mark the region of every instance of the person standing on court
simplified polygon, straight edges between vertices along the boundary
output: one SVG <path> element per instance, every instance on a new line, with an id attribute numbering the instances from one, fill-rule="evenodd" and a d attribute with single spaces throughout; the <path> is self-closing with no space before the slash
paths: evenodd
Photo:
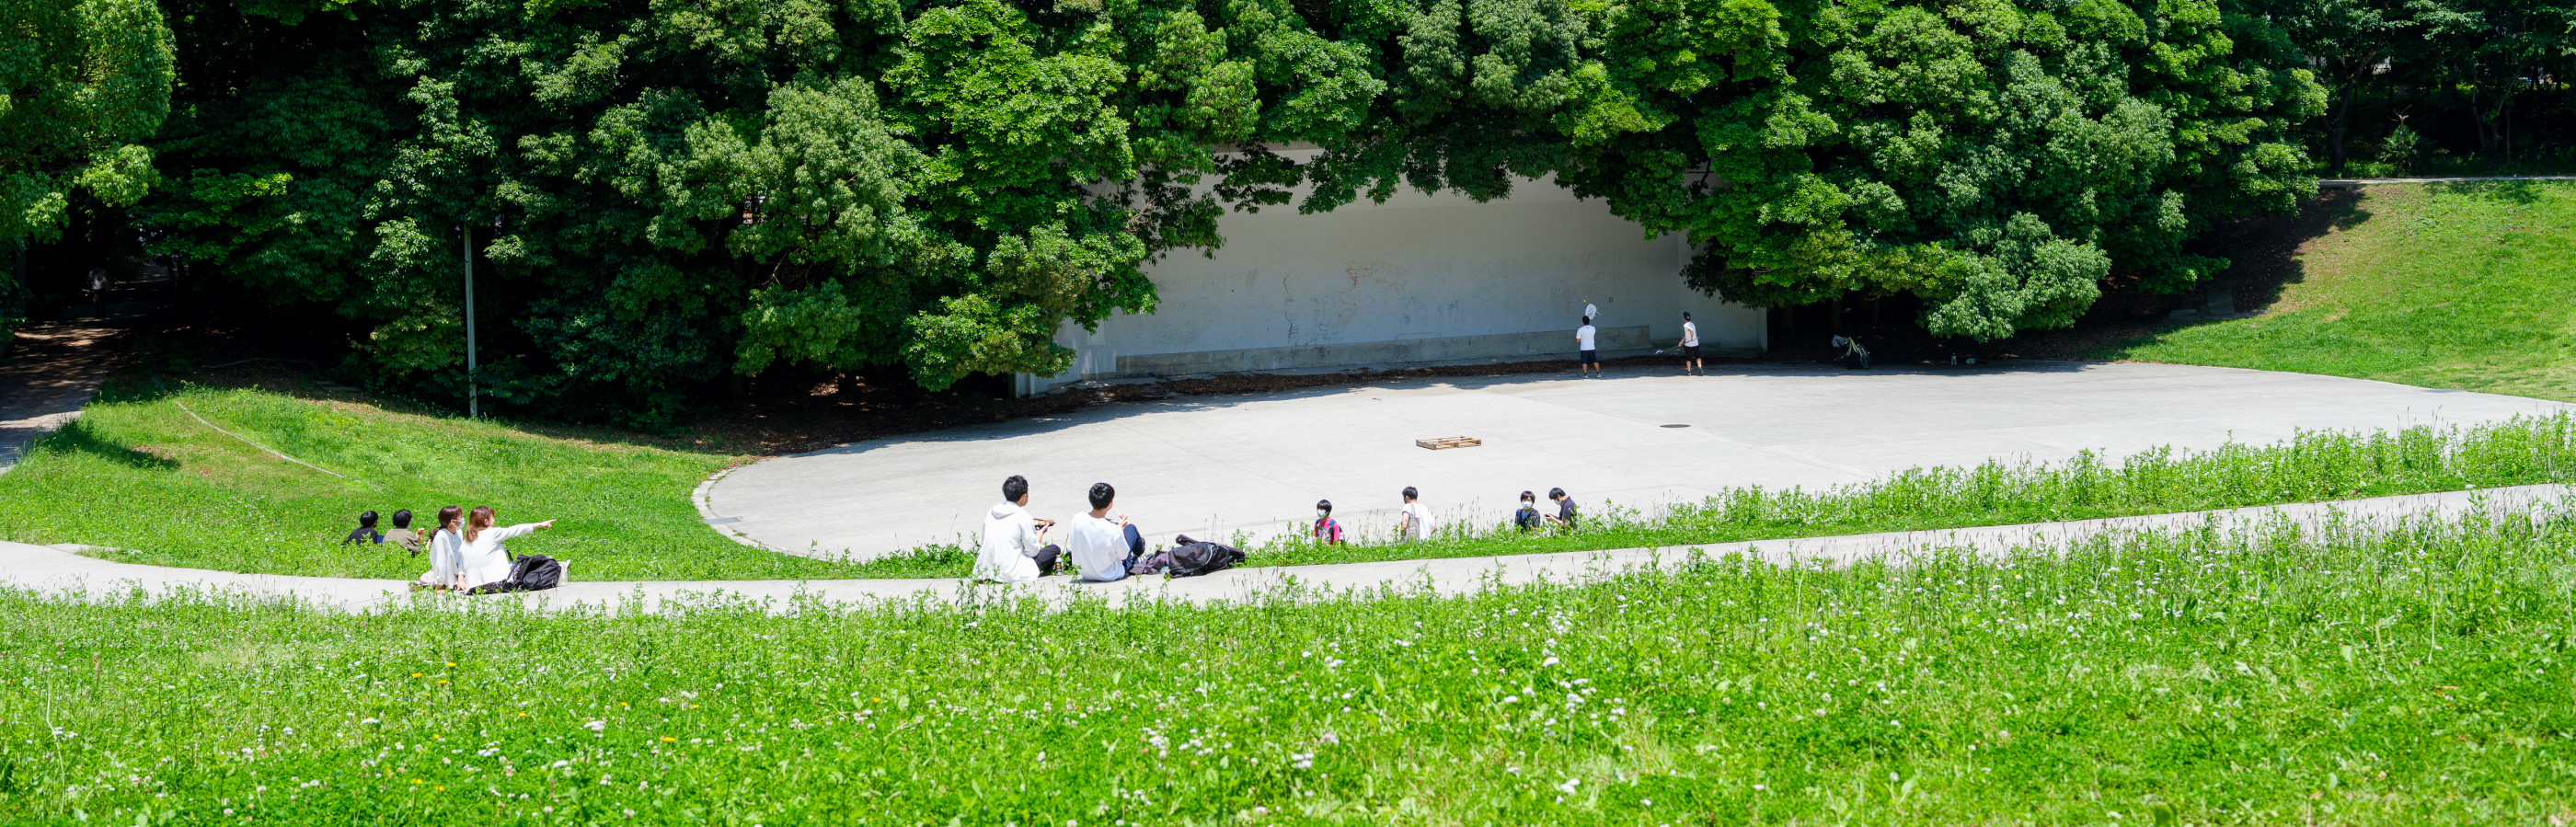
<path id="1" fill-rule="evenodd" d="M 1595 373 L 1600 367 L 1596 346 L 1597 332 L 1590 316 L 1585 316 L 1575 334 L 1579 351 L 1580 367 L 1585 378 L 1596 378 Z"/>
<path id="2" fill-rule="evenodd" d="M 1053 573 L 1061 555 L 1060 546 L 1044 543 L 1045 534 L 1053 525 L 1052 521 L 1038 521 L 1024 509 L 1029 501 L 1029 487 L 1025 477 L 1014 475 L 1005 480 L 1002 486 L 1004 500 L 989 510 L 978 558 L 972 575 L 973 579 L 998 583 L 1025 583 Z"/>
<path id="3" fill-rule="evenodd" d="M 1078 580 L 1090 582 L 1111 582 L 1126 578 L 1135 562 L 1144 553 L 1141 532 L 1122 515 L 1113 520 L 1108 516 L 1115 500 L 1115 489 L 1104 481 L 1091 487 L 1087 498 L 1093 509 L 1086 516 L 1074 518 L 1067 541 Z"/>
<path id="4" fill-rule="evenodd" d="M 1682 338 L 1678 344 L 1683 358 L 1686 375 L 1702 375 L 1701 366 L 1700 344 L 1695 324 L 1692 319 L 1692 314 L 1687 311 L 1683 313 Z"/>

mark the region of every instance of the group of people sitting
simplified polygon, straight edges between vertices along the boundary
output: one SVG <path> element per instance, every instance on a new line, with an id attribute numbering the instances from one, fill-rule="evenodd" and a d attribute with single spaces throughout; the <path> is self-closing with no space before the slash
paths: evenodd
<path id="1" fill-rule="evenodd" d="M 484 593 L 552 588 L 563 580 L 564 563 L 541 555 L 512 555 L 504 546 L 505 541 L 553 526 L 553 520 L 496 528 L 493 508 L 480 505 L 468 511 L 452 504 L 437 511 L 437 526 L 426 540 L 411 528 L 413 513 L 406 508 L 392 513 L 393 531 L 376 533 L 378 514 L 371 510 L 359 514 L 359 526 L 343 539 L 343 545 L 391 544 L 405 550 L 410 556 L 430 555 L 430 569 L 412 584 L 415 589 Z"/>
<path id="2" fill-rule="evenodd" d="M 1026 510 L 1031 495 L 1026 478 L 1013 474 L 1002 485 L 1003 501 L 989 510 L 973 578 L 998 583 L 1025 583 L 1047 576 L 1069 562 L 1077 579 L 1089 582 L 1111 582 L 1127 578 L 1146 550 L 1142 532 L 1123 515 L 1110 517 L 1116 496 L 1114 487 L 1104 482 L 1093 485 L 1088 493 L 1091 512 L 1074 518 L 1063 533 L 1065 544 L 1046 543 L 1047 535 L 1057 527 L 1057 521 L 1037 519 Z"/>
<path id="3" fill-rule="evenodd" d="M 1059 526 L 1056 521 L 1035 518 L 1027 509 L 1031 491 L 1025 477 L 1013 475 L 1002 484 L 1003 501 L 989 509 L 971 579 L 1002 583 L 1027 583 L 1049 575 L 1069 564 L 1077 581 L 1111 582 L 1160 570 L 1182 577 L 1217 570 L 1241 561 L 1243 552 L 1220 544 L 1195 541 L 1184 535 L 1175 538 L 1176 549 L 1147 555 L 1142 532 L 1124 515 L 1111 517 L 1117 492 L 1109 483 L 1097 483 L 1088 491 L 1089 513 L 1075 518 L 1063 531 L 1064 543 L 1048 543 L 1047 536 Z M 1521 506 L 1513 521 L 1524 532 L 1542 527 L 1573 528 L 1577 520 L 1575 503 L 1562 488 L 1553 488 L 1547 498 L 1556 505 L 1553 514 L 1539 510 L 1533 491 L 1520 492 Z M 1415 487 L 1404 487 L 1396 535 L 1404 542 L 1432 537 L 1433 520 Z M 1329 499 L 1318 501 L 1311 536 L 1318 544 L 1344 545 L 1345 529 L 1332 515 L 1334 506 Z"/>

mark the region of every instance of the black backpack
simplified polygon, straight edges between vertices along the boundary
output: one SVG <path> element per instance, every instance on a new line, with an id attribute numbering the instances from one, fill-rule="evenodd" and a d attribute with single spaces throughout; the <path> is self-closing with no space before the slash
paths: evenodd
<path id="1" fill-rule="evenodd" d="M 533 555 L 515 556 L 509 575 L 499 585 L 499 591 L 508 592 L 546 590 L 555 588 L 563 582 L 564 567 L 561 562 L 547 556 Z"/>
<path id="2" fill-rule="evenodd" d="M 1194 540 L 1185 535 L 1175 537 L 1175 547 L 1158 551 L 1139 560 L 1130 570 L 1130 574 L 1141 575 L 1162 571 L 1170 577 L 1190 577 L 1204 575 L 1229 568 L 1243 561 L 1246 557 L 1240 549 L 1221 544 Z"/>

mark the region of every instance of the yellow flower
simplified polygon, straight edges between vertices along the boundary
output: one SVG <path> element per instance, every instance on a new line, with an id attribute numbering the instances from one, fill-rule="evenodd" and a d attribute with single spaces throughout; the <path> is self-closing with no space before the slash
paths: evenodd
<path id="1" fill-rule="evenodd" d="M 446 662 L 445 665 L 448 668 L 453 668 L 456 664 L 453 662 Z"/>
<path id="2" fill-rule="evenodd" d="M 676 742 L 676 738 L 672 736 L 661 736 L 660 741 L 667 743 Z"/>
<path id="3" fill-rule="evenodd" d="M 699 705 L 693 703 L 689 704 L 688 708 L 693 709 L 699 708 Z"/>
<path id="4" fill-rule="evenodd" d="M 423 677 L 423 673 L 416 672 L 411 674 L 411 677 L 416 678 Z"/>
<path id="5" fill-rule="evenodd" d="M 421 779 L 415 778 L 409 782 L 414 785 L 419 785 L 425 782 Z"/>

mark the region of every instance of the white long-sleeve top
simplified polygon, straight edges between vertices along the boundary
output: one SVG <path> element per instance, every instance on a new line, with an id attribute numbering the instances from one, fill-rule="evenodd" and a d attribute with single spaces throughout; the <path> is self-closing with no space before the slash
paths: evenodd
<path id="1" fill-rule="evenodd" d="M 472 540 L 461 540 L 458 549 L 461 580 L 466 589 L 500 582 L 508 577 L 511 563 L 503 544 L 506 540 L 527 534 L 537 529 L 539 524 L 521 524 L 507 527 L 494 527 L 483 529 Z"/>
<path id="2" fill-rule="evenodd" d="M 456 586 L 461 562 L 459 551 L 462 539 L 453 531 L 442 528 L 435 531 L 430 541 L 429 555 L 432 568 L 420 578 L 421 585 L 444 588 Z"/>
<path id="3" fill-rule="evenodd" d="M 1002 502 L 991 509 L 984 527 L 977 561 L 972 574 L 973 579 L 1004 583 L 1032 582 L 1040 577 L 1035 558 L 1041 549 L 1034 519 L 1025 509 L 1015 503 Z"/>

